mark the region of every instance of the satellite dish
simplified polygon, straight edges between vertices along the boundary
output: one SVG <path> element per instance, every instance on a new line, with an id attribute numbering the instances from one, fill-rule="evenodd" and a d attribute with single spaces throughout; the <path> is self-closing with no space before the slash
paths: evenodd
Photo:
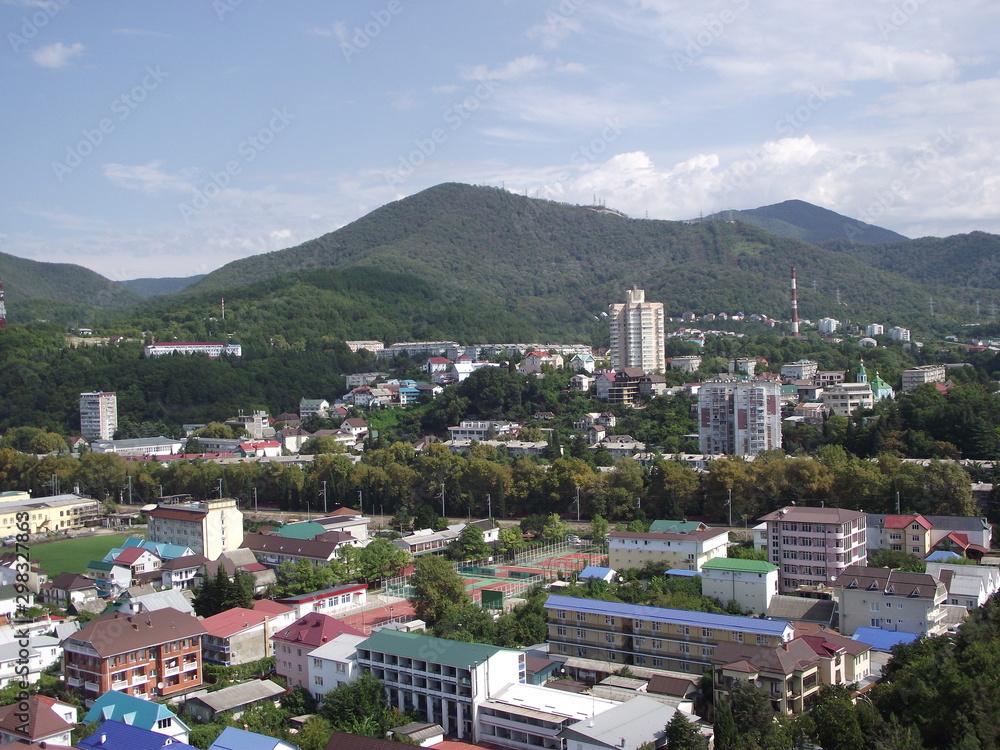
<path id="1" fill-rule="evenodd" d="M 157 684 L 157 688 L 161 690 L 163 689 L 164 685 L 164 683 L 162 682 L 158 682 Z"/>
<path id="2" fill-rule="evenodd" d="M 754 683 L 757 688 L 761 688 L 763 685 L 762 681 L 758 679 Z"/>

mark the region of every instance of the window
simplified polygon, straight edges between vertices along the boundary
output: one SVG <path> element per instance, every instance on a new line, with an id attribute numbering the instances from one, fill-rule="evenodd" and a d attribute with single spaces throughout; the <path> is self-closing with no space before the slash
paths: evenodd
<path id="1" fill-rule="evenodd" d="M 566 628 L 562 626 L 558 626 L 557 629 L 557 634 L 560 636 L 565 636 L 566 634 Z"/>
<path id="2" fill-rule="evenodd" d="M 637 638 L 634 640 L 634 644 L 636 648 L 643 648 L 645 645 L 645 639 L 643 638 Z"/>
<path id="3" fill-rule="evenodd" d="M 157 729 L 166 729 L 171 727 L 172 723 L 172 718 L 166 718 L 157 720 Z"/>
<path id="4" fill-rule="evenodd" d="M 757 645 L 767 645 L 767 637 L 759 633 L 756 637 L 756 641 Z"/>
<path id="5" fill-rule="evenodd" d="M 576 620 L 579 621 L 584 621 L 586 618 L 586 614 L 582 612 L 577 612 L 576 615 Z"/>
<path id="6" fill-rule="evenodd" d="M 576 635 L 577 639 L 581 639 L 584 637 L 584 633 L 583 629 L 577 629 L 576 631 Z"/>
<path id="7" fill-rule="evenodd" d="M 690 633 L 690 627 L 687 625 L 681 625 L 678 629 L 680 634 L 685 635 L 689 635 Z"/>
<path id="8" fill-rule="evenodd" d="M 556 615 L 559 619 L 564 619 L 566 618 L 566 614 L 565 610 L 557 610 Z"/>
<path id="9" fill-rule="evenodd" d="M 324 685 L 323 684 L 323 677 L 318 675 L 314 677 L 314 684 L 320 686 Z"/>
<path id="10" fill-rule="evenodd" d="M 606 614 L 605 619 L 605 624 L 611 626 L 615 625 L 614 624 L 614 617 Z"/>
<path id="11" fill-rule="evenodd" d="M 662 623 L 658 621 L 656 621 L 652 623 L 652 629 L 654 632 L 658 632 L 662 630 Z"/>
<path id="12" fill-rule="evenodd" d="M 679 652 L 685 654 L 690 654 L 690 645 L 686 643 L 679 644 Z"/>
<path id="13" fill-rule="evenodd" d="M 653 639 L 651 643 L 653 650 L 657 650 L 662 648 L 662 640 L 658 639 Z"/>
<path id="14" fill-rule="evenodd" d="M 880 608 L 880 603 L 876 601 L 872 601 L 871 603 L 870 601 L 870 611 L 873 612 L 879 612 Z"/>
<path id="15" fill-rule="evenodd" d="M 714 630 L 710 628 L 702 628 L 702 637 L 706 638 L 710 638 L 714 637 Z"/>
<path id="16" fill-rule="evenodd" d="M 871 627 L 876 628 L 880 628 L 881 626 L 881 622 L 880 618 L 871 618 Z"/>
<path id="17" fill-rule="evenodd" d="M 346 666 L 344 663 L 338 662 L 336 664 L 335 662 L 336 670 L 337 672 L 342 674 L 346 672 Z"/>
<path id="18" fill-rule="evenodd" d="M 733 633 L 733 640 L 738 643 L 743 643 L 744 639 L 743 636 L 745 635 L 741 632 L 737 631 Z"/>
<path id="19" fill-rule="evenodd" d="M 316 668 L 322 668 L 323 664 L 322 660 L 318 658 L 314 658 L 313 661 L 313 666 Z"/>
<path id="20" fill-rule="evenodd" d="M 610 633 L 606 633 L 605 635 L 605 639 L 607 643 L 614 643 L 614 634 Z"/>
<path id="21" fill-rule="evenodd" d="M 635 619 L 633 623 L 634 630 L 635 629 L 642 629 L 643 627 L 643 621 L 639 619 Z"/>

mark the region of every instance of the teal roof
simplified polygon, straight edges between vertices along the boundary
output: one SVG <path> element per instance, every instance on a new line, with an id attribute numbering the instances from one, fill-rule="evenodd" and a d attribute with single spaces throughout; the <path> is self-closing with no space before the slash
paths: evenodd
<path id="1" fill-rule="evenodd" d="M 778 569 L 776 565 L 763 561 L 737 558 L 720 558 L 711 559 L 702 565 L 702 570 L 719 570 L 741 572 L 752 572 L 765 574 Z"/>
<path id="2" fill-rule="evenodd" d="M 654 520 L 650 526 L 649 531 L 652 532 L 680 533 L 684 534 L 696 531 L 702 526 L 701 522 L 694 521 L 672 520 Z"/>
<path id="3" fill-rule="evenodd" d="M 798 386 L 791 384 L 786 385 L 781 385 L 781 393 L 784 395 L 794 395 L 798 393 Z"/>
<path id="4" fill-rule="evenodd" d="M 123 548 L 134 547 L 139 547 L 150 551 L 163 560 L 170 560 L 184 556 L 189 552 L 189 548 L 182 545 L 158 542 L 153 542 L 134 537 L 131 537 L 124 542 Z M 121 552 L 113 549 L 112 553 Z"/>
<path id="5" fill-rule="evenodd" d="M 149 701 L 117 691 L 108 691 L 97 699 L 83 721 L 84 724 L 110 720 L 154 731 L 160 719 L 171 718 L 179 722 L 182 726 L 187 727 L 166 705 Z"/>
<path id="6" fill-rule="evenodd" d="M 376 632 L 356 647 L 360 650 L 364 649 L 413 659 L 424 660 L 457 668 L 470 668 L 499 653 L 512 650 L 485 644 L 463 642 L 406 632 L 385 629 Z"/>
<path id="7" fill-rule="evenodd" d="M 105 561 L 91 561 L 86 568 L 89 570 L 94 570 L 111 571 L 115 567 L 113 563 Z"/>
<path id="8" fill-rule="evenodd" d="M 273 534 L 285 538 L 301 540 L 310 540 L 314 539 L 321 534 L 326 533 L 326 529 L 321 524 L 311 521 L 308 521 L 284 525 L 274 529 Z"/>

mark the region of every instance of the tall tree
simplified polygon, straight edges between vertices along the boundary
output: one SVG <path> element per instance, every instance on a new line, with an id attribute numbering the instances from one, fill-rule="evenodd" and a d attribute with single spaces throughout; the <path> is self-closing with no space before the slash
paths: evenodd
<path id="1" fill-rule="evenodd" d="M 700 735 L 695 724 L 688 720 L 685 714 L 677 710 L 666 727 L 667 750 L 704 750 L 707 746 L 706 740 Z"/>
<path id="2" fill-rule="evenodd" d="M 449 607 L 469 603 L 471 599 L 465 589 L 465 584 L 445 558 L 434 555 L 426 555 L 417 559 L 411 581 L 414 592 L 413 606 L 418 617 L 433 625 Z"/>

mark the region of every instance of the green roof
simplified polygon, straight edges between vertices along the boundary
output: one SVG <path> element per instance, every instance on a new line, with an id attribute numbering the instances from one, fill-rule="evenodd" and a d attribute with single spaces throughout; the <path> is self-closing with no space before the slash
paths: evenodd
<path id="1" fill-rule="evenodd" d="M 187 728 L 186 724 L 180 720 L 176 714 L 163 704 L 115 691 L 108 691 L 98 698 L 84 719 L 84 724 L 109 720 L 115 721 L 149 730 L 155 731 L 159 720 L 170 718 Z"/>
<path id="2" fill-rule="evenodd" d="M 470 668 L 499 653 L 507 651 L 516 652 L 512 649 L 506 649 L 486 644 L 462 642 L 413 633 L 384 629 L 374 633 L 356 647 L 393 655 L 427 661 L 457 668 Z"/>
<path id="3" fill-rule="evenodd" d="M 113 563 L 109 562 L 101 561 L 91 561 L 86 568 L 89 570 L 96 570 L 111 571 L 115 567 Z"/>
<path id="4" fill-rule="evenodd" d="M 776 565 L 763 561 L 737 558 L 720 558 L 711 559 L 702 565 L 702 569 L 731 571 L 740 572 L 752 572 L 765 574 L 778 569 Z"/>
<path id="5" fill-rule="evenodd" d="M 697 531 L 701 526 L 701 522 L 694 521 L 672 520 L 656 520 L 651 523 L 649 530 L 650 532 L 689 533 L 693 531 Z"/>
<path id="6" fill-rule="evenodd" d="M 305 521 L 281 526 L 274 529 L 274 534 L 285 538 L 301 540 L 310 540 L 314 539 L 321 534 L 326 533 L 326 529 L 321 524 L 310 521 Z"/>

